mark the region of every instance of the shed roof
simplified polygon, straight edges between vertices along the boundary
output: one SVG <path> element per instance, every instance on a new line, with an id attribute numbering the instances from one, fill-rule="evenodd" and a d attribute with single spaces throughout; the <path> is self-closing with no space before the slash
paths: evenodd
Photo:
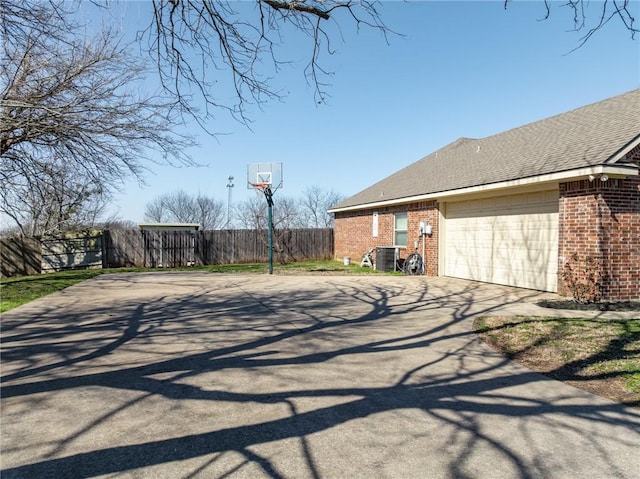
<path id="1" fill-rule="evenodd" d="M 481 139 L 460 138 L 452 143 L 406 167 L 334 206 L 332 210 L 374 203 L 497 183 L 600 165 L 611 165 L 621 161 L 618 155 L 640 138 L 640 88 L 630 92 Z"/>
<path id="2" fill-rule="evenodd" d="M 149 223 L 139 223 L 138 225 L 140 230 L 199 230 L 200 226 L 200 223 L 162 223 L 153 222 Z"/>

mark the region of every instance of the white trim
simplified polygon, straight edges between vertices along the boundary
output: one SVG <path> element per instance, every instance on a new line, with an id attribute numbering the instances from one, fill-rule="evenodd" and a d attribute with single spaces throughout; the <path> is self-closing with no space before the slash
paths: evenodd
<path id="1" fill-rule="evenodd" d="M 403 212 L 396 212 L 393 216 L 394 220 L 393 231 L 393 246 L 397 248 L 407 248 L 409 240 L 408 219 L 409 219 L 408 214 L 408 210 Z M 406 245 L 396 244 L 396 236 L 397 232 L 406 232 Z M 405 215 L 406 229 L 397 229 L 397 225 L 398 215 Z"/>
<path id="2" fill-rule="evenodd" d="M 388 200 L 338 208 L 328 209 L 329 213 L 343 212 L 397 205 L 412 203 L 420 201 L 437 199 L 442 200 L 456 196 L 507 189 L 509 188 L 558 182 L 569 180 L 587 179 L 591 175 L 600 175 L 605 174 L 612 178 L 621 178 L 639 175 L 639 168 L 634 165 L 598 165 L 595 166 L 531 177 L 451 190 Z"/>
<path id="3" fill-rule="evenodd" d="M 445 269 L 444 261 L 446 244 L 446 239 L 447 235 L 445 222 L 446 216 L 447 202 L 439 203 L 438 212 L 438 269 L 437 276 L 443 276 Z"/>
<path id="4" fill-rule="evenodd" d="M 628 153 L 638 146 L 640 146 L 640 134 L 636 139 L 631 141 L 628 145 L 623 148 L 616 154 L 611 157 L 607 162 L 612 164 L 615 163 L 626 156 Z"/>

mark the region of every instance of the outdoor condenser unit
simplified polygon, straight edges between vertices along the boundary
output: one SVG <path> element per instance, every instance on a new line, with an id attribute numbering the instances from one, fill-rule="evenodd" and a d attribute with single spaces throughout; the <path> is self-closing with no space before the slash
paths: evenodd
<path id="1" fill-rule="evenodd" d="M 377 247 L 376 250 L 376 269 L 383 272 L 388 272 L 395 271 L 396 257 L 396 247 Z"/>

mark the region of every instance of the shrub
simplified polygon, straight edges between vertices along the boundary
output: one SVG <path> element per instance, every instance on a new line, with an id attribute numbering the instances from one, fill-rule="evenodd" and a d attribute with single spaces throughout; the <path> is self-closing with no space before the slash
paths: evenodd
<path id="1" fill-rule="evenodd" d="M 581 259 L 577 253 L 573 253 L 565 263 L 561 276 L 566 286 L 572 294 L 574 300 L 579 303 L 583 304 L 600 302 L 602 296 L 603 276 L 601 268 L 601 260 L 595 256 L 586 256 Z"/>

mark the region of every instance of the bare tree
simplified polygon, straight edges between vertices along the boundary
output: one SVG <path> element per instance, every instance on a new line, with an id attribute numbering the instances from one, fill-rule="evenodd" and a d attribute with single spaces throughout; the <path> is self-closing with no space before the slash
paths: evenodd
<path id="1" fill-rule="evenodd" d="M 133 221 L 119 218 L 115 215 L 105 220 L 99 225 L 101 229 L 115 230 L 130 229 L 128 230 L 137 228 L 137 224 Z"/>
<path id="2" fill-rule="evenodd" d="M 284 196 L 276 197 L 276 202 L 274 203 L 273 216 L 273 220 L 274 228 L 279 229 L 290 229 L 298 227 L 298 220 L 300 216 L 299 201 L 295 198 Z"/>
<path id="3" fill-rule="evenodd" d="M 0 211 L 13 220 L 21 234 L 28 236 L 55 235 L 65 231 L 92 228 L 97 224 L 111 198 L 110 193 L 102 190 L 91 181 L 64 163 L 50 162 L 42 167 L 37 178 L 25 177 L 23 182 L 17 182 L 0 190 L 1 207 Z"/>
<path id="4" fill-rule="evenodd" d="M 238 204 L 234 207 L 235 219 L 240 228 L 247 229 L 267 230 L 267 203 L 265 198 L 260 195 Z M 272 220 L 274 229 L 289 229 L 298 227 L 297 223 L 299 215 L 298 202 L 293 198 L 282 196 L 274 196 L 274 204 L 272 212 L 273 216 Z"/>
<path id="5" fill-rule="evenodd" d="M 272 211 L 272 232 L 273 250 L 283 264 L 289 259 L 296 261 L 290 251 L 291 229 L 298 227 L 299 215 L 298 203 L 295 199 L 284 196 L 274 197 L 274 203 Z M 268 208 L 266 200 L 261 194 L 239 204 L 234 208 L 236 222 L 241 228 L 254 230 L 258 232 L 260 240 L 266 245 L 268 244 Z"/>
<path id="6" fill-rule="evenodd" d="M 255 0 L 251 2 L 230 2 L 218 0 L 153 0 L 154 19 L 145 32 L 149 48 L 157 64 L 164 88 L 186 109 L 203 122 L 216 110 L 223 109 L 242 121 L 247 121 L 246 104 L 257 104 L 282 96 L 272 80 L 282 63 L 288 63 L 290 58 L 279 58 L 279 48 L 285 40 L 308 44 L 309 52 L 304 72 L 315 93 L 315 99 L 319 104 L 325 102 L 330 72 L 324 65 L 323 55 L 331 55 L 333 51 L 332 43 L 341 37 L 341 29 L 354 24 L 356 28 L 367 27 L 379 31 L 385 40 L 391 31 L 382 20 L 377 2 L 364 0 Z M 545 0 L 542 5 L 544 18 L 548 18 L 553 8 L 569 9 L 573 16 L 573 28 L 586 34 L 579 40 L 581 45 L 612 20 L 618 20 L 633 37 L 638 30 L 630 9 L 633 0 L 606 0 L 592 4 L 586 0 L 570 0 L 558 4 Z M 203 112 L 194 111 L 191 101 L 196 98 L 207 106 Z M 228 104 L 229 93 L 236 98 L 236 103 Z M 504 8 L 513 0 L 504 0 Z"/>
<path id="7" fill-rule="evenodd" d="M 226 225 L 226 210 L 224 202 L 211 197 L 207 197 L 199 194 L 195 199 L 195 204 L 197 215 L 200 224 L 202 225 L 203 229 L 219 229 Z"/>
<path id="8" fill-rule="evenodd" d="M 169 213 L 166 209 L 165 202 L 159 197 L 150 202 L 145 205 L 144 218 L 146 221 L 150 221 L 158 223 L 164 223 L 168 222 L 170 217 Z"/>
<path id="9" fill-rule="evenodd" d="M 299 209 L 300 213 L 299 224 L 302 227 L 317 228 L 329 228 L 333 227 L 334 218 L 333 214 L 328 213 L 328 209 L 338 203 L 346 197 L 332 190 L 326 190 L 319 186 L 312 186 L 305 189 L 299 202 Z"/>
<path id="10" fill-rule="evenodd" d="M 256 196 L 244 201 L 236 204 L 233 209 L 234 217 L 235 221 L 241 229 L 247 229 L 258 230 L 267 228 L 267 203 L 263 197 Z"/>
<path id="11" fill-rule="evenodd" d="M 274 196 L 273 219 L 274 228 L 279 229 L 304 228 L 328 228 L 333 226 L 333 216 L 326 211 L 331 207 L 341 201 L 344 197 L 332 190 L 325 190 L 318 186 L 312 186 L 304 190 L 301 198 L 293 198 L 285 196 Z M 267 229 L 267 204 L 265 198 L 261 196 L 257 196 L 237 205 L 235 209 L 235 219 L 241 228 L 252 229 Z"/>
<path id="12" fill-rule="evenodd" d="M 58 192 L 55 175 L 64 170 L 65 178 L 73 171 L 73 183 L 83 187 L 83 194 L 89 191 L 103 195 L 116 189 L 121 182 L 132 175 L 140 179 L 149 163 L 192 164 L 183 151 L 194 143 L 188 137 L 175 135 L 174 130 L 181 120 L 173 101 L 157 95 L 144 95 L 132 88 L 145 78 L 145 63 L 129 55 L 127 46 L 119 44 L 113 32 L 105 31 L 93 38 L 83 38 L 82 27 L 72 21 L 72 5 L 56 1 L 42 2 L 31 0 L 0 0 L 3 61 L 0 66 L 0 181 L 8 191 L 3 194 L 2 211 L 17 219 L 18 201 L 25 190 L 35 196 L 54 193 L 66 197 L 69 188 Z M 86 193 L 85 199 L 96 196 Z"/>
<path id="13" fill-rule="evenodd" d="M 590 2 L 586 0 L 568 0 L 564 2 L 557 3 L 550 0 L 544 0 L 544 20 L 549 18 L 553 8 L 560 8 L 569 9 L 573 18 L 573 31 L 584 33 L 575 49 L 577 49 L 583 46 L 595 33 L 603 28 L 607 24 L 613 20 L 619 21 L 629 33 L 633 40 L 636 34 L 640 31 L 637 27 L 635 19 L 630 10 L 634 0 L 605 0 L 601 2 Z M 504 0 L 504 8 L 507 9 L 512 0 Z"/>
<path id="14" fill-rule="evenodd" d="M 320 63 L 321 53 L 332 53 L 331 38 L 340 37 L 339 24 L 353 22 L 357 28 L 365 26 L 379 30 L 385 38 L 389 31 L 382 21 L 375 2 L 364 0 L 256 0 L 252 2 L 231 2 L 216 0 L 153 0 L 154 21 L 144 32 L 150 50 L 157 64 L 163 86 L 187 110 L 203 123 L 215 110 L 224 109 L 238 119 L 246 123 L 246 104 L 260 104 L 267 100 L 281 97 L 281 93 L 273 85 L 272 81 L 280 66 L 290 59 L 279 59 L 277 49 L 283 42 L 284 34 L 304 37 L 309 43 L 309 59 L 304 72 L 314 89 L 317 103 L 325 102 L 327 81 L 330 74 Z M 191 101 L 196 96 L 206 106 L 204 111 L 194 111 Z M 235 104 L 227 103 L 228 93 L 235 97 Z M 223 74 L 228 75 L 226 81 L 219 81 Z"/>
<path id="15" fill-rule="evenodd" d="M 219 229 L 225 224 L 225 206 L 223 202 L 200 194 L 194 196 L 189 194 L 182 190 L 161 195 L 146 205 L 144 215 L 146 220 L 157 222 L 167 222 L 198 223 L 203 230 Z"/>

